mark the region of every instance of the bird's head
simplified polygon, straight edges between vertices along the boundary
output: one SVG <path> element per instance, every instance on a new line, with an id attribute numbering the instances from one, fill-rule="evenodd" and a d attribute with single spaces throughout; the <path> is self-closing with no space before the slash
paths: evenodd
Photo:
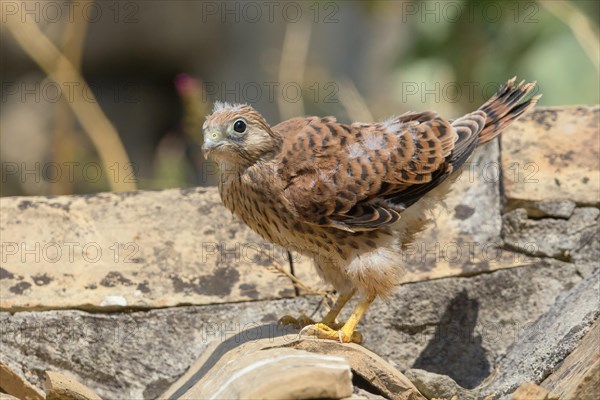
<path id="1" fill-rule="evenodd" d="M 206 156 L 218 162 L 225 162 L 243 165 L 251 165 L 273 154 L 280 142 L 278 136 L 273 133 L 270 127 L 262 115 L 248 105 L 223 103 L 217 102 L 214 107 L 212 114 L 207 117 L 203 127 L 204 142 L 203 149 Z"/>

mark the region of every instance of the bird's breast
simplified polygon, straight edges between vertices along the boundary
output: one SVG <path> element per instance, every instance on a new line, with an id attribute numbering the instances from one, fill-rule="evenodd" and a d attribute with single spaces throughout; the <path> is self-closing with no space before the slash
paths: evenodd
<path id="1" fill-rule="evenodd" d="M 288 225 L 291 220 L 291 216 L 287 210 L 283 208 L 281 203 L 276 199 L 256 187 L 245 185 L 240 179 L 220 183 L 219 188 L 220 193 L 223 204 L 235 215 L 242 219 L 249 227 L 265 239 L 269 241 L 285 247 L 289 244 L 286 239 L 289 235 L 289 229 Z"/>
<path id="2" fill-rule="evenodd" d="M 392 238 L 388 229 L 384 230 L 353 233 L 329 227 L 323 227 L 306 223 L 300 220 L 285 206 L 283 199 L 269 191 L 263 189 L 261 185 L 247 184 L 239 177 L 226 180 L 220 180 L 219 189 L 223 204 L 235 215 L 240 218 L 253 230 L 266 240 L 290 250 L 313 257 L 338 260 L 342 264 L 349 263 L 355 256 L 371 251 L 380 246 L 387 246 Z"/>
<path id="3" fill-rule="evenodd" d="M 278 196 L 269 194 L 258 186 L 246 185 L 240 179 L 220 183 L 219 188 L 222 202 L 232 213 L 240 218 L 253 230 L 266 240 L 290 250 L 312 256 L 316 254 L 330 256 L 332 252 L 336 253 L 335 245 L 335 235 L 325 229 L 310 225 L 298 220 L 286 207 Z"/>

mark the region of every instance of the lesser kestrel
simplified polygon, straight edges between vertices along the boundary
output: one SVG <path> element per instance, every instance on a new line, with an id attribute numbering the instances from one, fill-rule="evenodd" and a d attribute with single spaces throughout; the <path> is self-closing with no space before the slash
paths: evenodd
<path id="1" fill-rule="evenodd" d="M 449 179 L 469 158 L 477 146 L 490 141 L 520 116 L 535 105 L 540 95 L 526 99 L 536 83 L 516 83 L 514 77 L 478 110 L 454 120 L 443 119 L 433 112 L 408 113 L 376 123 L 341 124 L 333 117 L 297 117 L 272 126 L 251 106 L 217 103 L 204 124 L 204 152 L 220 166 L 219 192 L 224 205 L 267 241 L 312 257 L 318 274 L 335 288 L 339 297 L 322 322 L 310 326 L 309 332 L 319 337 L 347 342 L 361 340 L 355 328 L 366 310 L 377 296 L 386 297 L 402 278 L 400 247 L 412 241 L 414 234 L 424 229 L 428 211 L 444 198 L 453 179 Z M 351 316 L 343 325 L 335 323 L 338 312 L 355 293 L 361 297 Z"/>

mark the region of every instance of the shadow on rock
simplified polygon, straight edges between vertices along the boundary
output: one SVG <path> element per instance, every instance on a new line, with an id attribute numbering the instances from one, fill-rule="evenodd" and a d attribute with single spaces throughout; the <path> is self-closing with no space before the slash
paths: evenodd
<path id="1" fill-rule="evenodd" d="M 464 289 L 452 299 L 444 313 L 438 325 L 434 336 L 416 360 L 413 367 L 448 376 L 455 380 L 461 386 L 467 388 L 474 388 L 490 374 L 490 366 L 487 360 L 485 351 L 481 344 L 482 340 L 480 336 L 475 336 L 474 332 L 477 321 L 479 306 L 477 299 L 470 299 Z"/>

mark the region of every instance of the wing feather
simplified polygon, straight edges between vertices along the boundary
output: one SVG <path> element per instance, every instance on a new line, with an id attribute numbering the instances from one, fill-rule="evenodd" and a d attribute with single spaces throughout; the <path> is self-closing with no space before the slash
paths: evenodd
<path id="1" fill-rule="evenodd" d="M 405 191 L 410 195 L 409 204 L 431 189 L 429 183 L 438 184 L 440 171 L 445 172 L 458 135 L 452 125 L 431 112 L 401 115 L 380 123 L 368 124 L 356 123 L 349 125 L 339 123 L 332 117 L 320 118 L 316 117 L 296 118 L 277 125 L 273 129 L 281 134 L 284 140 L 277 164 L 278 177 L 284 182 L 284 196 L 296 216 L 308 223 L 355 231 L 376 229 L 398 221 L 401 213 L 408 205 L 403 203 L 400 194 Z"/>
<path id="2" fill-rule="evenodd" d="M 478 145 L 494 138 L 498 133 L 526 111 L 535 105 L 540 94 L 522 102 L 535 87 L 535 83 L 518 83 L 512 78 L 495 95 L 478 110 L 452 121 L 444 120 L 432 112 L 408 113 L 374 124 L 355 123 L 350 125 L 338 123 L 333 117 L 316 117 L 294 118 L 271 128 L 283 138 L 281 151 L 274 163 L 277 176 L 282 183 L 283 199 L 296 217 L 308 223 L 354 231 L 377 229 L 398 221 L 403 211 L 440 184 L 453 172 L 463 165 Z"/>

